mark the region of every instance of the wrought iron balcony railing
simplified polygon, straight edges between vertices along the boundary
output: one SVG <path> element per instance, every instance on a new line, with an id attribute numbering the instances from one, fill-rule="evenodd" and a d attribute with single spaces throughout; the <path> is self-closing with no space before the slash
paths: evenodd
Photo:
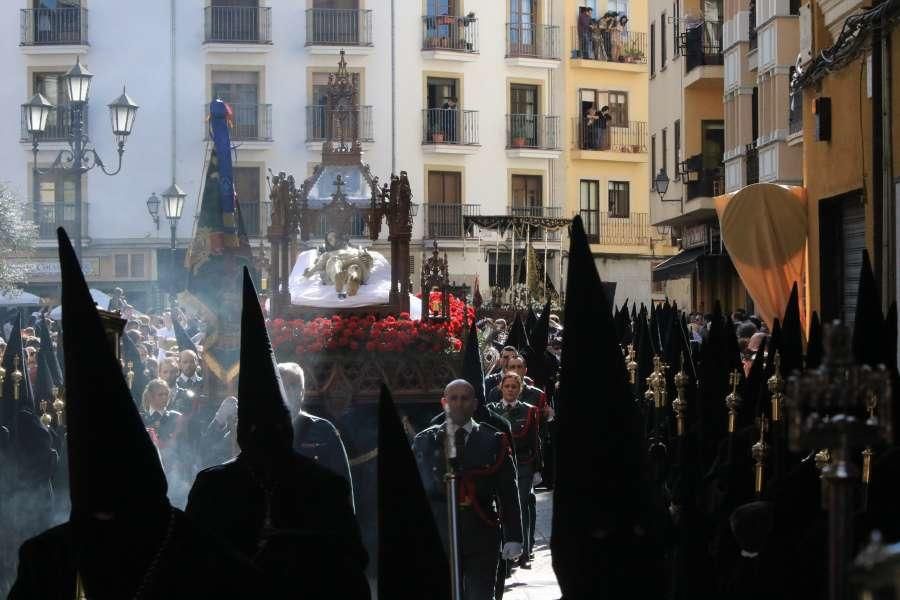
<path id="1" fill-rule="evenodd" d="M 440 144 L 479 145 L 478 122 L 478 111 L 470 110 L 464 110 L 460 108 L 432 108 L 423 110 L 423 144 Z"/>
<path id="2" fill-rule="evenodd" d="M 36 203 L 33 208 L 34 212 L 34 222 L 38 225 L 39 239 L 56 239 L 56 231 L 58 227 L 63 227 L 71 233 L 75 231 L 76 219 L 76 207 L 74 203 L 59 202 L 55 203 Z M 88 223 L 89 203 L 82 200 L 81 207 L 81 237 L 87 237 L 89 229 Z"/>
<path id="3" fill-rule="evenodd" d="M 327 139 L 338 140 L 342 138 L 348 143 L 358 140 L 364 142 L 370 142 L 374 141 L 373 131 L 372 106 L 355 106 L 348 110 L 335 110 L 323 105 L 307 105 L 306 110 L 306 142 L 312 142 L 323 141 Z"/>
<path id="4" fill-rule="evenodd" d="M 584 117 L 573 119 L 573 142 L 576 149 L 618 152 L 623 153 L 647 153 L 647 126 L 645 122 L 632 121 L 618 125 L 610 121 L 606 127 L 600 127 L 600 121 Z"/>
<path id="5" fill-rule="evenodd" d="M 789 96 L 789 133 L 791 134 L 800 133 L 803 129 L 803 105 L 802 92 L 798 92 L 793 96 Z"/>
<path id="6" fill-rule="evenodd" d="M 589 230 L 589 236 L 591 243 L 615 246 L 637 246 L 648 245 L 652 242 L 662 242 L 668 239 L 667 235 L 658 233 L 651 223 L 649 213 L 631 213 L 626 217 L 619 217 L 613 216 L 606 212 L 594 211 L 581 214 L 588 222 L 584 223 Z"/>
<path id="7" fill-rule="evenodd" d="M 512 58 L 529 58 L 558 60 L 560 56 L 559 26 L 545 25 L 530 23 L 507 23 L 506 48 L 506 56 Z"/>
<path id="8" fill-rule="evenodd" d="M 233 112 L 233 126 L 231 130 L 231 139 L 235 141 L 272 141 L 272 104 L 232 104 L 228 103 Z M 210 104 L 204 104 L 204 111 L 208 112 Z M 207 138 L 209 133 L 207 130 Z"/>
<path id="9" fill-rule="evenodd" d="M 706 169 L 699 172 L 696 179 L 687 181 L 687 186 L 686 195 L 688 200 L 704 197 L 712 198 L 720 195 L 725 192 L 725 184 L 724 171 L 720 168 L 714 169 Z"/>
<path id="10" fill-rule="evenodd" d="M 25 46 L 54 45 L 88 45 L 88 9 L 75 7 L 74 8 L 33 8 L 20 10 L 20 45 Z"/>
<path id="11" fill-rule="evenodd" d="M 38 140 L 44 142 L 56 142 L 68 140 L 72 129 L 71 116 L 71 111 L 67 103 L 55 107 L 50 110 L 46 128 L 42 133 L 38 134 Z M 28 132 L 26 122 L 26 111 L 23 109 L 21 117 L 21 139 L 24 141 L 31 141 L 32 135 Z M 88 119 L 89 111 L 84 109 L 81 113 L 85 123 L 85 132 L 89 131 L 88 124 Z"/>
<path id="12" fill-rule="evenodd" d="M 480 205 L 474 204 L 444 203 L 425 203 L 425 223 L 426 227 L 425 238 L 430 239 L 436 239 L 447 238 L 454 239 L 466 237 L 473 234 L 471 228 L 467 229 L 463 217 L 480 214 Z"/>
<path id="13" fill-rule="evenodd" d="M 372 46 L 372 10 L 310 8 L 306 12 L 306 45 L 357 46 Z"/>
<path id="14" fill-rule="evenodd" d="M 554 150 L 559 149 L 559 117 L 550 115 L 520 114 L 507 114 L 506 118 L 507 122 L 507 148 L 521 148 Z"/>
<path id="15" fill-rule="evenodd" d="M 431 15 L 422 16 L 423 26 L 423 50 L 446 50 L 464 53 L 479 53 L 479 41 L 478 22 L 476 18 L 441 15 L 437 16 Z"/>
<path id="16" fill-rule="evenodd" d="M 613 30 L 615 31 L 602 32 L 597 36 L 590 34 L 583 36 L 579 35 L 577 26 L 572 26 L 572 38 L 573 58 L 608 62 L 631 63 L 647 63 L 647 34 L 643 32 Z"/>
<path id="17" fill-rule="evenodd" d="M 754 184 L 759 182 L 759 162 L 758 149 L 755 141 L 750 144 L 747 144 L 745 148 L 746 185 Z"/>
<path id="18" fill-rule="evenodd" d="M 272 44 L 271 7 L 208 6 L 204 10 L 205 35 L 204 41 L 208 43 Z"/>
<path id="19" fill-rule="evenodd" d="M 684 34 L 685 38 L 686 73 L 699 66 L 723 64 L 723 30 L 721 21 L 704 21 L 686 30 Z"/>

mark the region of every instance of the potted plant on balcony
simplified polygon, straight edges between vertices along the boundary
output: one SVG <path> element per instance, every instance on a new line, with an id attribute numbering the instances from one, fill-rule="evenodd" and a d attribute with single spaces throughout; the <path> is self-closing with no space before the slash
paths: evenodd
<path id="1" fill-rule="evenodd" d="M 444 142 L 444 137 L 445 139 L 444 133 L 442 129 L 439 125 L 435 125 L 432 129 L 431 134 L 431 141 L 436 144 L 440 144 Z"/>
<path id="2" fill-rule="evenodd" d="M 511 147 L 516 148 L 522 148 L 526 146 L 527 131 L 524 123 L 520 122 L 514 122 L 511 133 Z"/>

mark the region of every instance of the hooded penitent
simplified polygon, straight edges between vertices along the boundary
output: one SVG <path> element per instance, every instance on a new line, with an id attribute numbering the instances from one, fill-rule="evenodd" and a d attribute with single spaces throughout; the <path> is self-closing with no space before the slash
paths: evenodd
<path id="1" fill-rule="evenodd" d="M 627 593 L 632 597 L 653 597 L 662 578 L 657 569 L 661 553 L 656 536 L 658 526 L 653 498 L 645 479 L 640 416 L 628 388 L 626 370 L 615 334 L 612 314 L 593 260 L 580 216 L 576 216 L 572 224 L 568 271 L 562 368 L 557 418 L 558 438 L 551 546 L 554 569 L 565 599 L 612 598 Z M 603 381 L 603 395 L 597 395 L 597 381 Z"/>
<path id="2" fill-rule="evenodd" d="M 550 303 L 549 299 L 529 335 L 530 346 L 524 351 L 527 361 L 529 375 L 534 381 L 536 387 L 545 390 L 549 384 L 549 379 L 553 375 L 551 366 L 547 364 L 547 350 L 549 335 L 549 325 Z"/>
<path id="3" fill-rule="evenodd" d="M 244 267 L 243 280 L 243 304 L 241 317 L 240 374 L 238 389 L 238 442 L 243 452 L 289 451 L 293 446 L 293 430 L 289 411 L 285 401 L 285 395 L 256 290 L 248 270 Z"/>
<path id="4" fill-rule="evenodd" d="M 382 384 L 379 406 L 378 441 L 378 528 L 379 534 L 378 597 L 394 600 L 443 599 L 450 597 L 450 579 L 449 564 L 419 472 L 416 461 L 398 416 L 389 390 Z"/>
<path id="5" fill-rule="evenodd" d="M 824 354 L 824 350 L 822 333 L 822 325 L 818 313 L 813 311 L 810 324 L 809 333 L 809 337 L 806 354 L 806 363 L 805 365 L 807 369 L 816 369 L 821 365 Z"/>
<path id="6" fill-rule="evenodd" d="M 786 379 L 795 372 L 803 369 L 803 338 L 799 302 L 798 287 L 795 281 L 787 306 L 782 323 L 782 335 L 780 352 L 781 358 L 781 375 Z"/>
<path id="7" fill-rule="evenodd" d="M 864 249 L 859 281 L 856 310 L 854 321 L 852 341 L 852 349 L 854 357 L 857 363 L 875 367 L 883 361 L 882 345 L 879 341 L 883 338 L 884 324 L 880 298 L 869 256 L 868 251 Z"/>
<path id="8" fill-rule="evenodd" d="M 525 350 L 528 346 L 529 342 L 525 327 L 518 312 L 510 329 L 509 335 L 506 341 L 506 345 L 512 346 L 521 351 Z"/>
<path id="9" fill-rule="evenodd" d="M 524 325 L 527 337 L 531 340 L 537 320 L 537 316 L 531 306 L 529 305 Z"/>
<path id="10" fill-rule="evenodd" d="M 53 349 L 53 343 L 48 324 L 47 319 L 42 316 L 38 324 L 38 336 L 41 340 L 41 351 L 47 355 L 46 359 L 54 386 L 62 387 L 64 382 L 57 354 Z"/>
<path id="11" fill-rule="evenodd" d="M 63 332 L 65 346 L 79 350 L 65 353 L 67 440 L 72 520 L 98 512 L 117 513 L 152 507 L 168 506 L 166 479 L 156 449 L 150 439 L 133 402 L 120 366 L 109 344 L 74 251 L 64 230 L 60 228 L 58 232 L 62 282 L 62 308 L 66 326 Z"/>

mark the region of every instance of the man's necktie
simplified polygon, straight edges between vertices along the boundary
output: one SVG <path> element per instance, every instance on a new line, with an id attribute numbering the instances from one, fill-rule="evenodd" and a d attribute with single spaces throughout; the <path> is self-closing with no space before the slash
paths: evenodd
<path id="1" fill-rule="evenodd" d="M 465 445 L 466 437 L 466 432 L 464 428 L 460 427 L 455 431 L 455 444 L 457 461 L 462 462 Z"/>

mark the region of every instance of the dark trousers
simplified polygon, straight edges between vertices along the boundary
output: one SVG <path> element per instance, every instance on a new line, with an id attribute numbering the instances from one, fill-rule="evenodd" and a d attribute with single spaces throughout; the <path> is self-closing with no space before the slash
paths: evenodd
<path id="1" fill-rule="evenodd" d="M 463 585 L 463 600 L 495 600 L 495 590 L 497 583 L 497 572 L 500 554 L 500 533 L 498 527 L 489 527 L 473 510 L 465 509 L 459 512 L 460 536 L 460 557 Z"/>
<path id="2" fill-rule="evenodd" d="M 533 465 L 520 463 L 518 466 L 518 489 L 522 515 L 523 537 L 523 554 L 526 558 L 531 551 L 533 537 L 534 517 L 533 519 L 534 511 L 532 500 L 533 495 Z"/>

